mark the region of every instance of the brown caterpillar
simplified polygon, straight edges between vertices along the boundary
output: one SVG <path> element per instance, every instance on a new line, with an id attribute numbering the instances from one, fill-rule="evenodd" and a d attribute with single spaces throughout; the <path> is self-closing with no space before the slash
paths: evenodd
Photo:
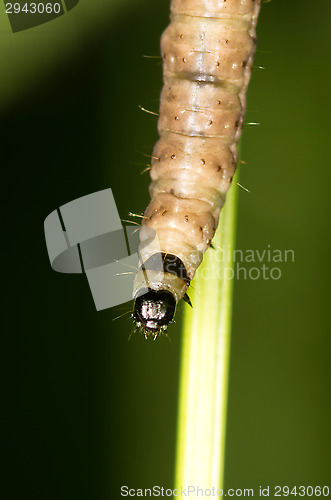
<path id="1" fill-rule="evenodd" d="M 164 86 L 161 94 L 158 130 L 160 137 L 154 148 L 152 156 L 150 194 L 152 199 L 145 212 L 140 233 L 140 268 L 135 279 L 133 296 L 135 300 L 133 317 L 138 327 L 142 327 L 146 338 L 150 333 L 155 338 L 166 329 L 174 316 L 176 305 L 182 297 L 188 302 L 187 289 L 211 242 L 218 224 L 220 212 L 235 172 L 237 163 L 237 145 L 240 138 L 246 106 L 246 92 L 250 77 L 256 42 L 256 26 L 261 0 L 171 0 L 171 22 L 161 37 Z M 148 229 L 154 229 L 159 245 L 146 244 Z"/>

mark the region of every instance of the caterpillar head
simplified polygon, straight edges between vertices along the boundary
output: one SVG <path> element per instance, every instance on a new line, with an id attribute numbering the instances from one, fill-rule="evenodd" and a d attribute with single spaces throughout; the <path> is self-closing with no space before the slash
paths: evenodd
<path id="1" fill-rule="evenodd" d="M 171 292 L 164 290 L 153 290 L 149 289 L 146 293 L 141 294 L 135 299 L 134 308 L 132 316 L 137 326 L 143 330 L 146 340 L 150 334 L 155 339 L 162 333 L 166 331 L 167 327 L 172 322 L 176 307 L 176 302 L 175 298 Z"/>

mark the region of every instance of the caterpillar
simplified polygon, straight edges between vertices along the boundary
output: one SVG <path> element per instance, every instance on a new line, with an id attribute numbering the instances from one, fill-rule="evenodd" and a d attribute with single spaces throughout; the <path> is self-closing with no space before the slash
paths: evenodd
<path id="1" fill-rule="evenodd" d="M 150 194 L 151 200 L 143 216 L 140 232 L 140 267 L 134 281 L 133 291 L 134 305 L 132 316 L 138 328 L 142 329 L 146 339 L 150 334 L 155 339 L 166 330 L 174 317 L 176 306 L 182 298 L 190 304 L 187 291 L 194 275 L 213 239 L 227 192 L 231 184 L 237 165 L 237 145 L 241 135 L 246 105 L 246 91 L 250 78 L 256 43 L 256 26 L 261 0 L 171 0 L 170 24 L 161 36 L 161 53 L 163 61 L 163 88 L 161 92 L 158 126 L 159 138 L 152 153 Z M 154 231 L 159 245 L 150 244 L 150 231 Z"/>

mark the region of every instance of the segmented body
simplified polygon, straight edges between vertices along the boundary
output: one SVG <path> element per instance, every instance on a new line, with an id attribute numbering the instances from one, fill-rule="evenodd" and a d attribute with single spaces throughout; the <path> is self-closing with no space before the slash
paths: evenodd
<path id="1" fill-rule="evenodd" d="M 220 212 L 234 175 L 237 163 L 237 145 L 240 138 L 246 106 L 246 92 L 250 77 L 256 42 L 255 28 L 261 0 L 171 0 L 171 22 L 163 34 L 161 41 L 164 83 L 161 95 L 158 128 L 160 138 L 155 147 L 152 155 L 150 195 L 152 199 L 145 212 L 142 227 L 155 229 L 163 262 L 167 255 L 179 259 L 184 264 L 186 272 L 185 277 L 165 265 L 163 281 L 153 278 L 153 268 L 148 274 L 147 290 L 167 290 L 174 296 L 176 303 L 183 297 L 211 242 L 218 224 Z M 134 297 L 146 290 L 146 274 L 142 268 L 135 279 Z M 149 262 L 155 251 L 153 245 L 141 250 L 141 264 Z"/>

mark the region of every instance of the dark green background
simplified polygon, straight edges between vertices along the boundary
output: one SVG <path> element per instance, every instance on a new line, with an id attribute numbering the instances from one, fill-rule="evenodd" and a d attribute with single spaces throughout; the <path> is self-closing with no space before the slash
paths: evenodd
<path id="1" fill-rule="evenodd" d="M 169 329 L 172 345 L 165 339 L 146 343 L 140 335 L 127 340 L 133 327 L 128 314 L 115 322 L 113 318 L 129 310 L 129 305 L 96 313 L 85 277 L 57 274 L 50 269 L 43 233 L 43 220 L 54 208 L 83 195 L 111 186 L 122 218 L 126 220 L 129 211 L 142 212 L 148 201 L 148 175 L 139 175 L 157 137 L 156 118 L 139 111 L 138 104 L 157 112 L 161 81 L 161 62 L 142 55 L 159 55 L 159 37 L 168 22 L 169 1 L 129 1 L 113 9 L 98 0 L 100 22 L 88 22 L 89 2 L 82 0 L 72 12 L 46 25 L 50 32 L 36 29 L 25 39 L 19 34 L 1 34 L 1 52 L 15 55 L 5 60 L 0 91 L 1 168 L 4 188 L 2 286 L 4 293 L 3 329 L 5 362 L 3 409 L 3 430 L 8 446 L 3 449 L 7 482 L 1 484 L 7 498 L 60 500 L 120 498 L 120 485 L 134 487 L 173 486 L 180 348 L 179 312 L 176 324 Z M 258 50 L 254 63 L 267 69 L 254 71 L 249 91 L 247 121 L 260 122 L 262 126 L 245 128 L 242 149 L 241 183 L 252 192 L 240 191 L 240 203 L 237 248 L 263 251 L 270 244 L 272 249 L 294 249 L 295 263 L 281 264 L 282 277 L 279 281 L 239 280 L 235 282 L 225 481 L 227 488 L 256 488 L 269 485 L 324 485 L 330 483 L 330 335 L 329 252 L 330 132 L 328 111 L 330 80 L 330 3 L 274 1 L 263 5 L 258 28 Z M 25 67 L 17 63 L 26 40 L 46 46 L 44 52 L 30 51 Z M 58 55 L 47 58 L 48 45 L 59 39 Z M 70 14 L 72 22 L 71 35 L 60 30 Z M 79 15 L 88 17 L 80 24 Z"/>

